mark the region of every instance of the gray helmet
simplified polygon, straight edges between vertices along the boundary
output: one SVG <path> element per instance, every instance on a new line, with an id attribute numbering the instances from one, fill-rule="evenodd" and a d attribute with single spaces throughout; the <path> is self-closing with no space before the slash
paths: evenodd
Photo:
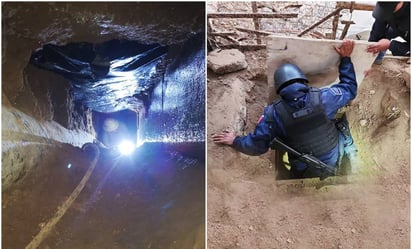
<path id="1" fill-rule="evenodd" d="M 274 74 L 274 78 L 275 86 L 276 93 L 279 93 L 281 89 L 292 83 L 293 83 L 298 80 L 304 81 L 305 83 L 309 82 L 307 78 L 304 74 L 300 69 L 300 68 L 293 64 L 286 63 L 278 67 Z"/>

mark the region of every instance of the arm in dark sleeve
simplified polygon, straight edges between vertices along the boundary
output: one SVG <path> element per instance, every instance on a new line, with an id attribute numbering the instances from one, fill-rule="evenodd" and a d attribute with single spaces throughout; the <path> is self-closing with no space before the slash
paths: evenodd
<path id="1" fill-rule="evenodd" d="M 248 155 L 257 156 L 265 153 L 268 151 L 271 138 L 271 131 L 267 122 L 265 122 L 266 115 L 264 115 L 263 119 L 259 122 L 255 128 L 254 132 L 249 134 L 245 136 L 240 136 L 236 137 L 233 143 L 232 147 L 238 151 Z M 265 114 L 267 110 L 266 107 Z"/>
<path id="2" fill-rule="evenodd" d="M 376 42 L 384 38 L 386 38 L 385 36 L 389 27 L 387 23 L 376 20 L 375 21 L 372 27 L 368 41 L 371 42 Z"/>
<path id="3" fill-rule="evenodd" d="M 389 48 L 393 55 L 398 56 L 406 56 L 410 55 L 410 43 L 408 42 L 402 42 L 394 40 L 393 39 L 390 43 L 390 47 Z"/>
<path id="4" fill-rule="evenodd" d="M 322 90 L 322 100 L 326 113 L 329 118 L 333 118 L 335 115 L 338 109 L 346 105 L 350 101 L 356 97 L 358 84 L 357 86 L 356 76 L 353 64 L 350 57 L 343 57 L 339 66 L 339 83 L 335 84 L 328 88 Z"/>
<path id="5" fill-rule="evenodd" d="M 348 99 L 347 103 L 348 102 L 356 97 L 357 93 L 357 89 L 358 85 L 357 84 L 355 70 L 352 62 L 350 57 L 343 57 L 339 66 L 339 78 L 340 82 L 336 85 L 336 87 L 340 87 L 344 92 L 345 97 L 349 98 Z"/>
<path id="6" fill-rule="evenodd" d="M 389 48 L 393 55 L 398 56 L 408 56 L 410 53 L 410 24 L 406 25 L 402 23 L 399 25 L 404 25 L 400 28 L 399 29 L 398 24 L 394 24 L 393 28 L 392 26 L 388 28 L 388 32 L 386 36 L 386 38 L 391 39 L 393 39 L 399 36 L 405 41 L 391 40 L 389 47 Z M 407 19 L 408 23 L 410 20 L 408 17 Z"/>

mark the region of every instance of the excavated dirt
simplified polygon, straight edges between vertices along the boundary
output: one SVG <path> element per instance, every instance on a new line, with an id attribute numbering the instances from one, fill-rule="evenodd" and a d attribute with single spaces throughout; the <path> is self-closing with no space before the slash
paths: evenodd
<path id="1" fill-rule="evenodd" d="M 208 168 L 207 217 L 208 249 L 227 248 L 410 248 L 410 91 L 402 77 L 402 73 L 405 69 L 409 72 L 409 64 L 401 60 L 385 58 L 383 65 L 374 65 L 360 86 L 357 97 L 346 110 L 353 135 L 364 163 L 358 176 L 351 183 L 324 186 L 318 189 L 312 186 L 290 185 L 279 185 L 280 180 L 275 180 L 275 172 L 271 162 L 274 153 L 270 152 L 258 157 L 248 156 L 235 151 L 231 148 L 214 144 L 211 139 L 212 134 L 227 128 L 242 133 L 252 132 L 266 104 L 268 86 L 265 72 L 266 57 L 265 51 L 247 52 L 248 69 L 239 72 L 218 76 L 208 71 L 207 95 L 208 99 L 208 141 L 207 156 Z M 391 110 L 384 110 L 388 105 Z"/>

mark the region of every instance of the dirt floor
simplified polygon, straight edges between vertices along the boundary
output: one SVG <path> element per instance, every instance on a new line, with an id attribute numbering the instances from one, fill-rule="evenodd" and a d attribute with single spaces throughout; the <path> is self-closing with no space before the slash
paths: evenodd
<path id="1" fill-rule="evenodd" d="M 405 61 L 385 58 L 383 65 L 374 65 L 360 86 L 357 97 L 346 110 L 354 139 L 364 163 L 359 174 L 348 184 L 329 185 L 317 189 L 311 185 L 304 186 L 297 184 L 281 185 L 281 180 L 275 180 L 275 170 L 271 163 L 274 153 L 270 152 L 258 157 L 248 156 L 237 152 L 229 147 L 219 146 L 213 143 L 210 135 L 227 128 L 242 133 L 252 132 L 267 102 L 266 56 L 265 51 L 245 52 L 249 69 L 234 73 L 218 76 L 208 70 L 207 95 L 208 100 L 207 127 L 208 136 L 207 159 L 208 168 L 207 183 L 207 217 L 208 249 L 236 248 L 410 248 L 410 90 L 401 76 L 406 67 L 409 72 L 409 65 Z M 389 100 L 391 110 L 383 112 L 382 108 Z"/>
<path id="2" fill-rule="evenodd" d="M 174 248 L 204 248 L 205 235 L 205 181 L 204 144 L 193 143 L 168 146 L 164 144 L 152 144 L 146 143 L 130 157 L 114 157 L 107 153 L 102 153 L 97 165 L 82 191 L 58 222 L 51 228 L 38 247 L 42 249 L 61 248 L 104 249 L 149 248 L 153 249 Z M 2 248 L 16 249 L 33 248 L 27 246 L 33 239 L 49 222 L 73 191 L 88 170 L 90 163 L 80 149 L 69 145 L 65 145 L 44 156 L 40 163 L 22 179 L 2 193 Z"/>

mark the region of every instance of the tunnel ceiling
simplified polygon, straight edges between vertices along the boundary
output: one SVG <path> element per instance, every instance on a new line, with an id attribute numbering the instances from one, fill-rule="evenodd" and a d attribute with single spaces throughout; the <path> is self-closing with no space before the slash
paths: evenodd
<path id="1" fill-rule="evenodd" d="M 167 46 L 161 46 L 157 44 L 149 45 L 144 45 L 137 42 L 124 40 L 112 40 L 107 42 L 96 44 L 88 43 L 84 42 L 80 43 L 70 43 L 64 46 L 58 46 L 50 44 L 45 45 L 40 49 L 33 53 L 30 62 L 38 67 L 58 73 L 68 79 L 71 84 L 75 100 L 96 111 L 103 112 L 112 112 L 127 109 L 131 109 L 137 111 L 142 107 L 142 99 L 146 100 L 157 82 L 161 82 L 165 69 L 165 56 L 167 52 Z"/>
<path id="2" fill-rule="evenodd" d="M 3 65 L 7 65 L 8 69 L 5 75 L 13 77 L 13 66 L 20 70 L 26 66 L 30 61 L 41 68 L 51 70 L 63 75 L 72 83 L 75 98 L 94 110 L 104 112 L 111 112 L 135 107 L 140 103 L 139 98 L 147 94 L 153 84 L 160 81 L 164 73 L 167 50 L 170 45 L 182 43 L 199 33 L 204 32 L 204 16 L 205 8 L 203 2 L 162 2 L 143 2 L 139 3 L 133 2 L 116 3 L 112 2 L 82 2 L 28 3 L 11 2 L 2 4 L 3 42 Z M 13 85 L 5 87 L 6 94 L 13 92 Z"/>

